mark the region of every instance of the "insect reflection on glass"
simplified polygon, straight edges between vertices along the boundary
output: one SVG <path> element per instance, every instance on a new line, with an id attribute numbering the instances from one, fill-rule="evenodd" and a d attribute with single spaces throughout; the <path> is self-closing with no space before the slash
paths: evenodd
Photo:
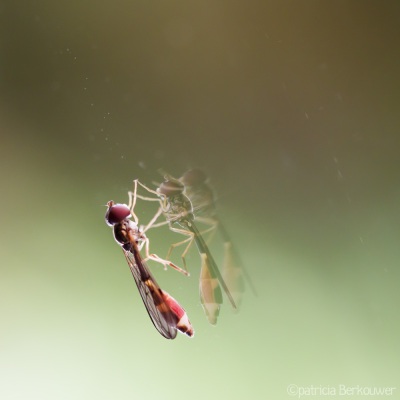
<path id="1" fill-rule="evenodd" d="M 140 254 L 140 250 L 145 247 L 146 255 L 146 259 L 151 259 L 160 263 L 165 266 L 170 266 L 185 274 L 185 272 L 171 262 L 162 259 L 154 254 L 149 254 L 149 241 L 145 234 L 138 228 L 138 219 L 133 210 L 136 202 L 136 196 L 131 194 L 130 197 L 130 205 L 122 204 L 115 204 L 112 200 L 107 203 L 108 207 L 105 218 L 107 224 L 113 228 L 114 237 L 116 241 L 121 247 L 147 311 L 154 325 L 161 335 L 168 339 L 175 339 L 178 330 L 191 337 L 195 334 L 185 311 L 176 300 L 160 288 Z M 132 216 L 134 220 L 129 219 Z"/>
<path id="2" fill-rule="evenodd" d="M 195 242 L 201 257 L 202 262 L 200 276 L 200 300 L 210 324 L 216 324 L 222 302 L 222 297 L 221 286 L 226 294 L 233 308 L 236 309 L 236 305 L 234 299 L 211 254 L 201 234 L 195 224 L 192 204 L 188 197 L 184 194 L 184 186 L 180 181 L 167 176 L 156 191 L 151 189 L 136 180 L 134 185 L 139 184 L 150 193 L 156 195 L 158 198 L 150 198 L 138 195 L 137 197 L 145 200 L 156 201 L 160 202 L 160 208 L 146 228 L 157 227 L 168 223 L 171 231 L 187 236 L 187 239 L 172 245 L 167 256 L 168 260 L 173 249 L 178 246 L 186 244 L 186 247 L 182 254 L 182 259 L 185 270 L 187 270 L 185 257 L 191 245 Z M 155 223 L 158 218 L 162 213 L 166 218 L 166 222 Z M 179 228 L 175 227 L 174 224 L 178 224 Z"/>
<path id="3" fill-rule="evenodd" d="M 204 172 L 198 169 L 190 169 L 184 173 L 179 180 L 185 185 L 185 193 L 191 200 L 197 221 L 198 221 L 210 227 L 202 233 L 210 232 L 209 241 L 213 236 L 217 230 L 222 238 L 224 249 L 224 258 L 222 270 L 222 275 L 230 290 L 238 307 L 241 303 L 245 284 L 245 280 L 255 296 L 256 291 L 248 273 L 243 264 L 238 252 L 232 242 L 231 238 L 216 211 L 213 191 L 207 182 L 207 177 Z"/>

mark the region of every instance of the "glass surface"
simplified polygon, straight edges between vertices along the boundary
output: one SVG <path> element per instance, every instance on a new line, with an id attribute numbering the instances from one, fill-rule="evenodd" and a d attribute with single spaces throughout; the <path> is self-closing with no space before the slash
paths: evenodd
<path id="1" fill-rule="evenodd" d="M 204 399 L 373 398 L 373 390 L 389 390 L 381 397 L 400 398 L 399 367 L 399 203 L 399 3 L 362 1 L 248 1 L 153 2 L 141 1 L 41 1 L 1 3 L 0 68 L 0 167 L 2 212 L 0 286 L 0 396 L 1 400 Z M 104 220 L 107 201 L 126 202 L 135 177 L 152 187 L 161 180 L 160 167 L 177 177 L 192 166 L 204 169 L 216 194 L 216 206 L 258 291 L 257 297 L 247 288 L 239 314 L 233 312 L 225 296 L 217 326 L 208 324 L 198 297 L 200 259 L 194 249 L 188 253 L 189 278 L 149 261 L 150 268 L 160 284 L 184 306 L 196 331 L 193 339 L 180 335 L 173 341 L 164 340 L 153 327 L 144 308 L 123 255 Z M 163 227 L 148 231 L 152 250 L 164 258 L 171 243 L 183 239 Z M 143 225 L 152 218 L 156 205 L 139 201 L 136 210 Z M 211 246 L 217 262 L 222 264 L 223 248 L 217 239 Z M 176 249 L 172 260 L 181 266 L 180 253 Z"/>

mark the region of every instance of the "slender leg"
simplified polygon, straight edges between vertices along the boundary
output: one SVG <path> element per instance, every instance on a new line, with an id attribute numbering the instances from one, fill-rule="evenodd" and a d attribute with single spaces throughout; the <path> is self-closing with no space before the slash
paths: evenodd
<path id="1" fill-rule="evenodd" d="M 146 254 L 145 262 L 149 259 L 157 262 L 163 265 L 164 265 L 164 269 L 166 270 L 168 266 L 187 276 L 189 276 L 189 274 L 186 269 L 186 271 L 177 266 L 173 263 L 171 261 L 162 259 L 162 258 L 155 254 L 150 254 L 149 249 L 149 239 L 147 238 L 144 240 L 145 244 L 145 256 Z"/>
<path id="2" fill-rule="evenodd" d="M 166 221 L 155 224 L 155 222 L 163 212 L 162 208 L 160 207 L 152 219 L 151 219 L 143 230 L 143 232 L 146 232 L 148 229 L 157 227 L 165 225 L 169 222 Z"/>
<path id="3" fill-rule="evenodd" d="M 150 227 L 149 225 L 145 227 L 145 231 L 147 231 L 149 229 L 155 228 L 166 225 L 170 222 L 167 221 L 162 221 L 164 222 L 160 222 L 156 224 L 152 224 Z"/>
<path id="4" fill-rule="evenodd" d="M 166 258 L 169 259 L 174 248 L 178 247 L 183 244 L 188 243 L 186 247 L 181 256 L 184 267 L 184 268 L 187 272 L 186 255 L 189 249 L 193 243 L 195 235 L 191 232 L 187 230 L 183 229 L 174 228 L 170 226 L 170 230 L 176 233 L 179 233 L 189 237 L 188 238 L 180 242 L 171 245 Z"/>
<path id="5" fill-rule="evenodd" d="M 145 185 L 140 182 L 140 181 L 136 179 L 135 182 L 137 182 L 139 185 L 150 193 L 151 193 L 157 196 L 158 201 L 161 194 L 156 191 L 149 188 Z"/>
<path id="6" fill-rule="evenodd" d="M 134 181 L 134 190 L 133 192 L 129 191 L 128 193 L 129 199 L 129 206 L 132 215 L 136 224 L 138 224 L 138 218 L 135 213 L 134 210 L 135 204 L 136 206 L 137 192 L 137 183 L 138 182 Z"/>
<path id="7" fill-rule="evenodd" d="M 142 200 L 149 201 L 153 201 L 160 202 L 160 199 L 158 198 L 153 198 L 147 197 L 137 194 L 137 198 L 141 199 Z"/>
<path id="8" fill-rule="evenodd" d="M 167 208 L 167 197 L 157 191 L 153 190 L 149 188 L 138 180 L 136 180 L 139 185 L 144 189 L 150 193 L 158 197 L 156 199 L 152 198 L 148 198 L 143 196 L 137 195 L 137 197 L 143 199 L 141 200 L 154 201 L 159 201 L 160 204 L 164 212 Z"/>
<path id="9" fill-rule="evenodd" d="M 158 193 L 150 189 L 146 186 L 136 179 L 134 182 L 134 192 L 129 192 L 130 205 L 132 201 L 133 207 L 131 209 L 133 214 L 133 208 L 136 202 L 136 198 L 147 201 L 154 201 L 159 202 L 161 206 L 153 217 L 141 232 L 145 232 L 149 229 L 165 225 L 169 222 L 166 221 L 155 224 L 155 222 L 163 212 L 163 202 L 160 198 Z M 142 196 L 137 193 L 137 186 L 138 184 L 147 190 L 157 195 L 157 198 L 153 198 Z M 137 224 L 137 216 L 135 221 Z"/>

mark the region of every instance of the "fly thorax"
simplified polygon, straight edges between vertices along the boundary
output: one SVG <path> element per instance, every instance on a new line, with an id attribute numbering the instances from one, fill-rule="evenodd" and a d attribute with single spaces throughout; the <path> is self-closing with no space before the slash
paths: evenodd
<path id="1" fill-rule="evenodd" d="M 137 224 L 130 220 L 125 219 L 127 220 L 125 220 L 118 224 L 114 225 L 114 237 L 117 242 L 122 246 L 123 246 L 125 249 L 127 244 L 131 243 L 130 237 L 134 237 L 135 241 L 137 241 L 138 231 Z"/>
<path id="2" fill-rule="evenodd" d="M 114 225 L 113 230 L 114 237 L 117 242 L 122 246 L 123 246 L 128 243 L 129 243 L 127 228 L 125 221 L 120 222 L 122 223 L 116 224 Z"/>

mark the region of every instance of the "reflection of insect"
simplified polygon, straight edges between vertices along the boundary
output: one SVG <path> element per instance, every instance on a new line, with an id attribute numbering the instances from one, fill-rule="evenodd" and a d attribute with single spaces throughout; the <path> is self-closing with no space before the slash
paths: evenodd
<path id="1" fill-rule="evenodd" d="M 116 204 L 112 201 L 107 202 L 108 209 L 105 218 L 107 224 L 113 227 L 114 237 L 117 243 L 121 246 L 128 264 L 148 313 L 154 325 L 161 335 L 168 339 L 174 339 L 177 334 L 177 329 L 191 337 L 195 334 L 185 311 L 176 300 L 172 298 L 169 294 L 161 289 L 154 278 L 151 274 L 145 262 L 140 255 L 140 249 L 145 245 L 147 257 L 163 264 L 171 266 L 183 272 L 185 272 L 169 262 L 161 259 L 155 255 L 149 255 L 149 242 L 144 233 L 140 231 L 137 224 L 138 220 L 133 211 L 136 198 L 130 198 L 130 207 L 124 204 Z M 135 221 L 129 220 L 132 214 Z"/>
<path id="2" fill-rule="evenodd" d="M 134 184 L 138 183 L 149 192 L 156 195 L 157 199 L 140 196 L 137 197 L 145 200 L 158 201 L 161 207 L 145 229 L 160 226 L 166 224 L 163 222 L 154 224 L 158 217 L 163 213 L 172 231 L 188 236 L 188 238 L 171 246 L 167 256 L 167 260 L 174 248 L 183 244 L 188 244 L 182 254 L 182 258 L 185 269 L 187 270 L 185 257 L 194 240 L 196 244 L 201 257 L 202 263 L 200 275 L 200 296 L 201 302 L 210 323 L 215 324 L 217 320 L 222 299 L 221 286 L 235 310 L 236 304 L 203 238 L 195 224 L 192 205 L 189 199 L 184 193 L 184 185 L 179 181 L 168 176 L 155 192 L 136 180 Z M 180 228 L 174 228 L 173 223 L 179 224 Z"/>
<path id="3" fill-rule="evenodd" d="M 256 291 L 250 277 L 245 269 L 238 253 L 233 245 L 229 234 L 217 214 L 214 199 L 213 191 L 207 183 L 207 177 L 204 172 L 198 169 L 192 169 L 185 172 L 179 180 L 185 185 L 185 193 L 191 200 L 196 217 L 198 221 L 210 227 L 210 228 L 203 232 L 210 232 L 213 236 L 217 230 L 222 238 L 224 249 L 224 259 L 222 273 L 225 281 L 230 289 L 235 301 L 239 307 L 244 290 L 244 278 L 254 294 L 256 296 Z"/>

